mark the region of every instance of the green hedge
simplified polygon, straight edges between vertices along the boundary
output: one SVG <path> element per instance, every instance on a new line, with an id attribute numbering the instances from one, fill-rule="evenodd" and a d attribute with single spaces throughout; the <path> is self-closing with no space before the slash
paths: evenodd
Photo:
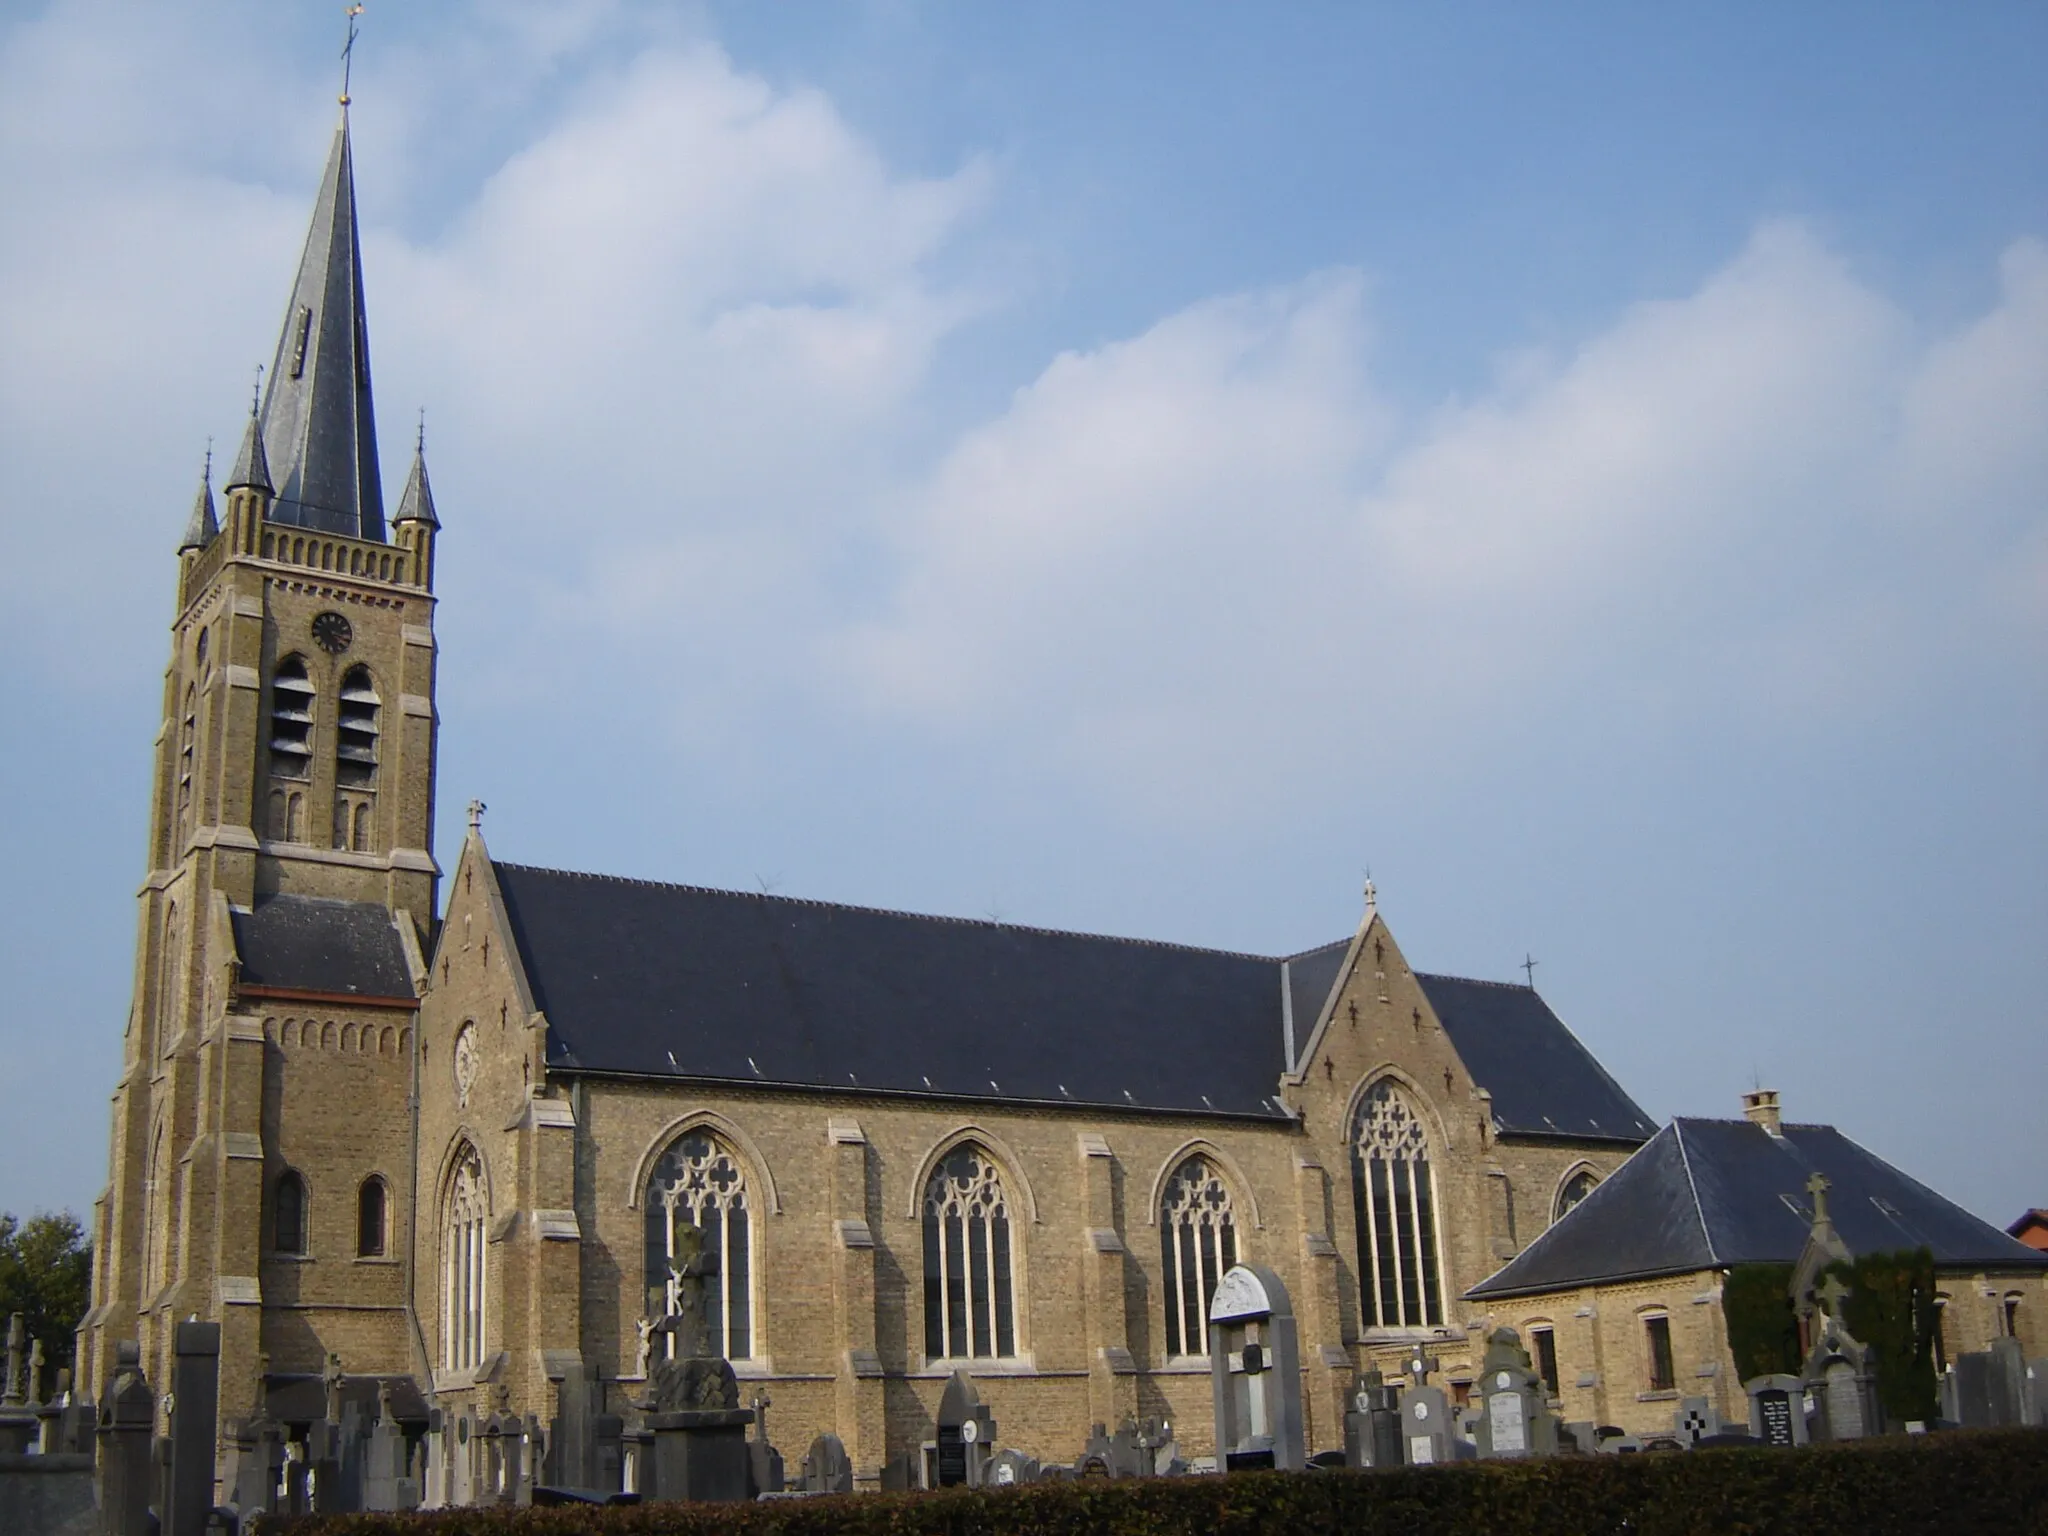
<path id="1" fill-rule="evenodd" d="M 1884 1536 L 1893 1533 L 2048 1531 L 2048 1431 L 1959 1431 L 1801 1450 L 1727 1449 L 1410 1469 L 1388 1473 L 1308 1472 L 1085 1483 L 1065 1482 L 1002 1490 L 848 1496 L 736 1506 L 677 1504 L 318 1517 L 265 1523 L 262 1530 L 300 1536 L 870 1536 L 1396 1536 L 1732 1536 L 1773 1531 L 1795 1536 Z"/>
<path id="2" fill-rule="evenodd" d="M 1798 1321 L 1790 1294 L 1793 1264 L 1759 1263 L 1733 1266 L 1725 1276 L 1722 1289 L 1722 1307 L 1739 1380 L 1746 1381 L 1765 1374 L 1797 1374 L 1802 1366 Z"/>

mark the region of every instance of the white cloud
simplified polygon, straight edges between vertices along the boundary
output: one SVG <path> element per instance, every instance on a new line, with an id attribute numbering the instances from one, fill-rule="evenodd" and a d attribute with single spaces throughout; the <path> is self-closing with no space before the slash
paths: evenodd
<path id="1" fill-rule="evenodd" d="M 1993 592 L 2039 633 L 2038 574 L 2015 582 L 2013 558 L 2039 573 L 2048 316 L 2040 248 L 2013 247 L 1999 305 L 1957 335 L 1918 339 L 1908 318 L 1797 224 L 1771 224 L 1692 294 L 1631 309 L 1564 359 L 1505 368 L 1493 394 L 1449 404 L 1376 454 L 1385 421 L 1369 383 L 1364 288 L 1344 279 L 1192 308 L 1128 342 L 1055 361 L 1013 406 L 954 449 L 896 535 L 903 573 L 893 609 L 861 636 L 856 668 L 875 707 L 948 731 L 977 731 L 1135 805 L 1240 812 L 1365 780 L 1411 782 L 1487 736 L 1496 720 L 1578 709 L 1609 720 L 1718 719 L 1734 730 L 1817 729 L 1828 719 L 1884 707 L 1946 655 L 1996 644 L 1974 611 Z"/>

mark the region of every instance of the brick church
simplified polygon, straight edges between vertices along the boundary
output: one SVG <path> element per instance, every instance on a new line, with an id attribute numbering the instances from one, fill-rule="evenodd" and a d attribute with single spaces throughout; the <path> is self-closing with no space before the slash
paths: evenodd
<path id="1" fill-rule="evenodd" d="M 172 1323 L 194 1315 L 223 1325 L 221 1414 L 318 1417 L 323 1369 L 389 1382 L 404 1413 L 511 1410 L 551 1418 L 564 1380 L 599 1382 L 605 1411 L 627 1411 L 644 1393 L 678 1232 L 694 1226 L 719 1258 L 711 1328 L 744 1388 L 773 1395 L 775 1438 L 791 1459 L 824 1430 L 842 1439 L 863 1487 L 918 1465 L 947 1378 L 970 1370 L 1009 1443 L 1050 1461 L 1074 1460 L 1094 1424 L 1165 1417 L 1189 1457 L 1211 1451 L 1205 1309 L 1222 1271 L 1249 1259 L 1283 1276 L 1299 1322 L 1309 1449 L 1341 1446 L 1343 1395 L 1358 1370 L 1428 1347 L 1454 1386 L 1477 1367 L 1487 1306 L 1464 1299 L 1658 1132 L 1532 988 L 1426 974 L 1411 967 L 1372 894 L 1299 954 L 1258 956 L 533 868 L 495 860 L 475 816 L 443 889 L 430 837 L 436 796 L 436 505 L 419 448 L 390 518 L 381 491 L 348 126 L 343 112 L 265 386 L 218 502 L 203 481 L 181 541 L 123 1072 L 113 1097 L 109 1185 L 96 1208 L 94 1304 L 80 1331 L 80 1382 L 103 1383 L 118 1340 L 139 1337 L 150 1378 L 166 1381 Z"/>

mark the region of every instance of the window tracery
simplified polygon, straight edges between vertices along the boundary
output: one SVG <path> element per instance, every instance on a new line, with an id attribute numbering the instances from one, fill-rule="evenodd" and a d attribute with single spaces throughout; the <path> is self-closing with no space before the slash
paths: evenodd
<path id="1" fill-rule="evenodd" d="M 1432 1167 L 1427 1129 L 1404 1093 L 1392 1079 L 1381 1079 L 1368 1090 L 1358 1109 L 1352 1141 L 1353 1185 L 1363 1312 L 1369 1324 L 1384 1327 L 1438 1326 L 1443 1322 Z"/>
<path id="2" fill-rule="evenodd" d="M 678 1285 L 670 1263 L 677 1257 L 679 1228 L 694 1228 L 702 1235 L 704 1254 L 717 1256 L 717 1272 L 707 1289 L 706 1331 L 712 1348 L 728 1360 L 753 1356 L 751 1207 L 745 1174 L 731 1148 L 707 1131 L 695 1128 L 678 1137 L 657 1160 L 644 1194 L 646 1279 L 652 1316 L 669 1316 L 678 1312 Z M 673 1335 L 668 1335 L 667 1347 L 673 1350 Z"/>
<path id="3" fill-rule="evenodd" d="M 1561 1218 L 1589 1195 L 1599 1182 L 1596 1176 L 1591 1170 L 1582 1169 L 1571 1176 L 1560 1189 L 1554 1213 L 1553 1220 Z"/>
<path id="4" fill-rule="evenodd" d="M 1205 1354 L 1207 1350 L 1207 1313 L 1218 1281 L 1238 1261 L 1232 1194 L 1212 1161 L 1197 1154 L 1182 1162 L 1169 1180 L 1160 1208 L 1163 1286 L 1168 1356 Z"/>
<path id="5" fill-rule="evenodd" d="M 444 1207 L 443 1238 L 442 1354 L 445 1367 L 452 1369 L 473 1369 L 482 1362 L 486 1319 L 486 1272 L 485 1251 L 489 1207 L 481 1159 L 474 1146 L 464 1142 L 451 1172 Z"/>
<path id="6" fill-rule="evenodd" d="M 962 1143 L 941 1160 L 927 1181 L 924 1203 L 924 1268 L 926 1353 L 929 1358 L 986 1358 L 1012 1356 L 1016 1353 L 1010 1215 L 999 1166 L 977 1143 Z"/>

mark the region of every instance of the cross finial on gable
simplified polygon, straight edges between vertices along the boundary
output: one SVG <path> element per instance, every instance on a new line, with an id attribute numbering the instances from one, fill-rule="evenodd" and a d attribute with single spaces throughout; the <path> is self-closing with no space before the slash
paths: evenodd
<path id="1" fill-rule="evenodd" d="M 483 815 L 487 808 L 486 803 L 478 799 L 472 799 L 469 803 L 467 809 L 469 827 L 473 831 L 480 831 L 482 823 Z"/>
<path id="2" fill-rule="evenodd" d="M 1365 905 L 1368 912 L 1376 912 L 1376 887 L 1368 868 L 1363 887 Z"/>
<path id="3" fill-rule="evenodd" d="M 1830 1187 L 1830 1181 L 1817 1170 L 1806 1181 L 1804 1186 L 1811 1197 L 1813 1206 L 1813 1220 L 1817 1224 L 1829 1221 L 1826 1205 L 1826 1193 Z"/>

